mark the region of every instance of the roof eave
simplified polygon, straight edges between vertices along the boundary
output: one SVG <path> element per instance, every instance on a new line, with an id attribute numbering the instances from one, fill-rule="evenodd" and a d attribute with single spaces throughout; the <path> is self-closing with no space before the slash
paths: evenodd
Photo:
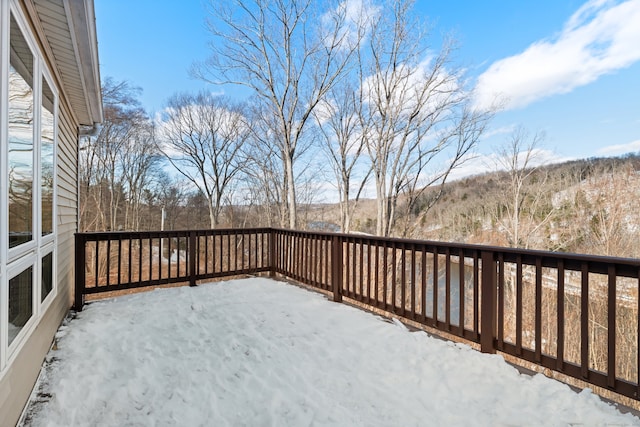
<path id="1" fill-rule="evenodd" d="M 80 123 L 84 125 L 92 126 L 103 121 L 103 112 L 98 50 L 96 24 L 94 5 L 93 1 L 77 0 L 65 0 L 65 8 L 72 37 L 75 42 L 76 56 L 84 90 L 87 110 L 91 123 Z"/>

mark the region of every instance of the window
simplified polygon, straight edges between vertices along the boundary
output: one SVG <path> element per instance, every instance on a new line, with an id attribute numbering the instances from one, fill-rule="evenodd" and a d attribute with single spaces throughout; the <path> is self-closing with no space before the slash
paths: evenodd
<path id="1" fill-rule="evenodd" d="M 56 153 L 58 118 L 58 93 L 42 55 L 16 1 L 0 4 L 0 63 L 1 67 L 0 106 L 0 161 L 0 376 L 4 372 L 56 295 L 55 277 L 56 215 L 55 191 L 56 185 Z"/>
<path id="2" fill-rule="evenodd" d="M 31 241 L 33 233 L 33 161 L 34 143 L 33 139 L 34 103 L 33 78 L 34 59 L 29 47 L 12 15 L 10 29 L 10 55 L 8 97 L 8 182 L 9 210 L 8 214 L 9 224 L 9 248 Z"/>
<path id="3" fill-rule="evenodd" d="M 50 294 L 53 288 L 53 253 L 49 253 L 42 258 L 41 271 L 41 302 L 45 301 L 46 297 Z"/>
<path id="4" fill-rule="evenodd" d="M 9 346 L 33 314 L 33 268 L 29 267 L 9 281 L 9 308 L 8 313 L 9 319 Z"/>
<path id="5" fill-rule="evenodd" d="M 41 161 L 40 165 L 41 177 L 41 235 L 44 236 L 53 233 L 53 199 L 54 163 L 54 139 L 55 135 L 54 120 L 54 96 L 44 76 L 42 79 L 42 102 L 40 128 L 40 153 Z"/>

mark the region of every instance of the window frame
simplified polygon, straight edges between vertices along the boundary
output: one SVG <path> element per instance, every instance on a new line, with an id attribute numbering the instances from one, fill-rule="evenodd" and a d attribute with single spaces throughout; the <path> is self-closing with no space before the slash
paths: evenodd
<path id="1" fill-rule="evenodd" d="M 58 201 L 58 177 L 59 111 L 60 93 L 41 49 L 20 5 L 18 0 L 0 1 L 0 176 L 0 355 L 0 378 L 3 377 L 58 295 L 57 265 Z M 33 57 L 33 116 L 32 131 L 33 153 L 32 165 L 33 169 L 32 198 L 32 240 L 9 249 L 9 230 L 8 211 L 9 207 L 8 180 L 8 131 L 9 73 L 11 57 L 11 21 L 13 17 Z M 53 130 L 52 169 L 53 179 L 51 217 L 51 233 L 42 236 L 43 178 L 42 134 L 43 110 L 43 88 L 45 81 L 53 97 Z M 9 345 L 9 281 L 32 266 L 32 315 Z M 52 255 L 52 278 L 51 289 L 43 300 L 42 296 L 43 260 L 48 254 Z"/>
<path id="2" fill-rule="evenodd" d="M 22 345 L 25 340 L 25 336 L 30 335 L 31 331 L 37 322 L 38 315 L 35 303 L 35 296 L 33 290 L 34 283 L 37 282 L 37 268 L 35 256 L 25 256 L 7 268 L 7 274 L 8 280 L 6 281 L 7 293 L 7 297 L 9 293 L 8 285 L 10 280 L 16 277 L 30 267 L 32 268 L 32 287 L 31 298 L 32 314 L 30 318 L 21 329 L 19 333 L 15 337 L 11 343 L 9 343 L 8 330 L 8 320 L 9 310 L 8 297 L 7 300 L 6 309 L 7 315 L 2 321 L 6 324 L 7 332 L 5 349 L 7 353 L 8 360 L 12 361 L 17 351 Z"/>
<path id="3" fill-rule="evenodd" d="M 31 134 L 32 150 L 31 160 L 32 172 L 31 177 L 32 181 L 31 186 L 31 240 L 9 248 L 7 256 L 7 264 L 19 259 L 28 251 L 35 250 L 38 243 L 36 237 L 36 216 L 38 212 L 36 205 L 38 190 L 35 185 L 37 169 L 36 159 L 38 126 L 40 120 L 38 104 L 40 100 L 39 93 L 41 84 L 38 80 L 40 63 L 34 42 L 25 28 L 28 28 L 25 21 L 20 19 L 14 8 L 10 7 L 9 16 L 1 18 L 9 29 L 8 39 L 1 48 L 9 51 L 9 61 L 3 69 L 2 75 L 8 76 L 13 56 L 21 64 L 21 68 L 25 67 L 20 57 L 12 51 L 11 46 L 12 39 L 11 32 L 11 18 L 14 19 L 32 56 L 32 73 L 30 85 L 33 93 L 32 98 Z M 8 203 L 8 195 L 0 200 L 3 215 L 9 218 Z M 3 123 L 3 140 L 8 145 L 9 120 Z M 2 160 L 5 175 L 8 168 L 9 153 L 7 148 L 6 156 Z M 9 111 L 8 104 L 8 99 L 2 98 L 2 104 L 5 110 Z M 11 90 L 7 86 L 7 97 Z M 20 74 L 20 69 L 15 70 Z M 26 73 L 29 70 L 22 70 Z M 7 232 L 11 231 L 7 227 Z M 1 244 L 5 244 L 4 240 Z"/>

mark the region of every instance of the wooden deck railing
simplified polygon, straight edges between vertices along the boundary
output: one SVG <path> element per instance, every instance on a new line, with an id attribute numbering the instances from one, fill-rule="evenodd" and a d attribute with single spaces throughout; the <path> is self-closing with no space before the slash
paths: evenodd
<path id="1" fill-rule="evenodd" d="M 76 310 L 82 310 L 84 295 L 147 286 L 184 282 L 195 285 L 197 281 L 218 277 L 263 273 L 277 274 L 331 293 L 334 301 L 349 298 L 369 307 L 443 331 L 479 345 L 483 352 L 502 352 L 640 401 L 640 349 L 639 317 L 640 260 L 424 241 L 261 228 L 155 232 L 82 233 L 76 234 Z"/>

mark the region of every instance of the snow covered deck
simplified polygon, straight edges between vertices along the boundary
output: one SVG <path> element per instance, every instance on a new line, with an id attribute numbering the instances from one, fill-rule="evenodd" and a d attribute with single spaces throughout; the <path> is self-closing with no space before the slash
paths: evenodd
<path id="1" fill-rule="evenodd" d="M 57 348 L 47 356 L 52 361 L 42 375 L 40 392 L 52 395 L 48 402 L 32 406 L 29 418 L 32 426 L 209 426 L 412 426 L 585 425 L 639 425 L 640 419 L 619 412 L 587 390 L 577 394 L 566 385 L 538 375 L 532 377 L 521 374 L 498 356 L 478 353 L 467 346 L 435 339 L 422 332 L 410 332 L 402 325 L 342 304 L 331 303 L 322 295 L 274 280 L 259 278 L 212 283 L 199 286 L 157 290 L 94 303 L 58 332 Z"/>

